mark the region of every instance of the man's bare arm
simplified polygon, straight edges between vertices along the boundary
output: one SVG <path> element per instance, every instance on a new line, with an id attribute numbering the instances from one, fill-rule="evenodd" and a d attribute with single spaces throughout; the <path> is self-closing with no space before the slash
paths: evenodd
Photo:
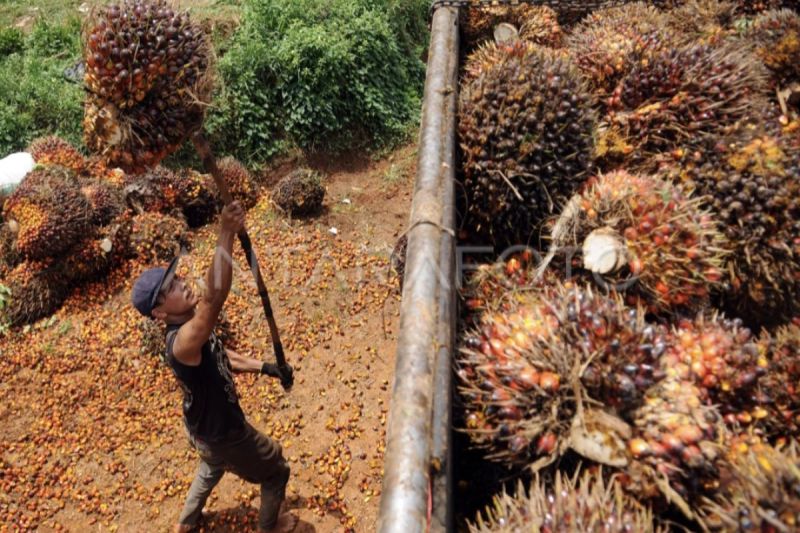
<path id="1" fill-rule="evenodd" d="M 250 373 L 256 373 L 261 372 L 264 362 L 238 353 L 230 349 L 226 349 L 226 352 L 230 361 L 232 370 L 235 372 Z"/>

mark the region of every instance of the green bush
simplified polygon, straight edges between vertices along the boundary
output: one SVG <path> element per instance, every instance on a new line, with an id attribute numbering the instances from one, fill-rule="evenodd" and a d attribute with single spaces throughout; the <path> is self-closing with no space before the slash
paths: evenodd
<path id="1" fill-rule="evenodd" d="M 263 161 L 291 144 L 307 149 L 337 150 L 358 147 L 379 147 L 402 138 L 411 123 L 417 119 L 424 76 L 424 63 L 420 60 L 422 48 L 427 41 L 427 0 L 251 0 L 246 3 L 241 28 L 220 63 L 221 87 L 209 120 L 209 129 L 216 143 L 226 151 L 247 162 Z"/>
<path id="2" fill-rule="evenodd" d="M 54 26 L 44 22 L 38 23 L 25 40 L 25 50 L 0 59 L 0 158 L 12 152 L 22 150 L 34 137 L 56 133 L 79 146 L 81 142 L 82 104 L 83 95 L 81 86 L 67 81 L 63 74 L 65 68 L 75 63 L 80 58 L 79 37 L 79 26 L 75 20 L 62 26 Z"/>
<path id="3" fill-rule="evenodd" d="M 21 52 L 24 48 L 24 35 L 21 30 L 14 28 L 0 28 L 0 60 L 11 54 Z"/>

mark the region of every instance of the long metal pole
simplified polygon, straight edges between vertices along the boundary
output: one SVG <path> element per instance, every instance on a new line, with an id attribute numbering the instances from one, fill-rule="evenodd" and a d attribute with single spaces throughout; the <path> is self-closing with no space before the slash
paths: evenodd
<path id="1" fill-rule="evenodd" d="M 433 366 L 437 350 L 439 287 L 443 273 L 439 267 L 441 238 L 444 231 L 442 181 L 445 174 L 442 170 L 447 143 L 444 135 L 454 127 L 445 120 L 448 99 L 455 98 L 456 82 L 452 67 L 458 52 L 457 21 L 458 11 L 453 8 L 440 8 L 433 15 L 419 146 L 420 150 L 417 179 L 411 212 L 404 286 L 400 315 L 400 326 L 384 467 L 383 489 L 377 530 L 382 533 L 422 533 L 428 527 L 428 503 L 431 462 L 431 437 Z"/>
<path id="2" fill-rule="evenodd" d="M 270 301 L 267 289 L 262 277 L 255 252 L 247 231 L 243 229 L 238 235 L 241 244 L 245 252 L 248 264 L 255 279 L 258 291 L 268 324 L 278 367 L 281 371 L 281 384 L 285 390 L 291 389 L 293 382 L 293 373 L 286 361 L 282 344 Z M 200 130 L 192 136 L 192 141 L 203 163 L 205 170 L 213 176 L 224 204 L 228 204 L 234 200 L 219 169 L 209 143 L 203 132 Z"/>

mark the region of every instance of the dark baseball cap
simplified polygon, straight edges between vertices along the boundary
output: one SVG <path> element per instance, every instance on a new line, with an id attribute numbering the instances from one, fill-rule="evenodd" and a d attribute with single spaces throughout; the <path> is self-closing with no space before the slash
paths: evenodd
<path id="1" fill-rule="evenodd" d="M 163 286 L 168 285 L 173 279 L 178 262 L 179 256 L 175 256 L 166 268 L 162 267 L 151 268 L 143 272 L 137 279 L 134 284 L 132 291 L 132 302 L 134 306 L 144 316 L 152 318 L 152 310 L 156 305 L 157 297 Z"/>

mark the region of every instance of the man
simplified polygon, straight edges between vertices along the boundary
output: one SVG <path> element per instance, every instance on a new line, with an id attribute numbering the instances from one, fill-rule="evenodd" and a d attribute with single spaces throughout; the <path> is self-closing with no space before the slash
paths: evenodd
<path id="1" fill-rule="evenodd" d="M 231 372 L 259 372 L 275 377 L 282 377 L 277 366 L 246 357 L 224 348 L 212 330 L 230 290 L 232 279 L 232 250 L 234 238 L 244 227 L 245 212 L 238 201 L 223 208 L 215 255 L 206 279 L 207 293 L 199 298 L 175 273 L 178 258 L 173 259 L 167 268 L 154 268 L 143 272 L 135 282 L 132 293 L 133 304 L 143 315 L 163 321 L 167 325 L 166 344 L 166 359 L 183 391 L 183 411 L 190 442 L 199 452 L 201 460 L 175 531 L 180 532 L 192 531 L 196 526 L 208 496 L 227 470 L 244 479 L 261 485 L 261 503 L 259 517 L 259 533 L 286 533 L 294 529 L 298 519 L 289 513 L 279 514 L 291 470 L 282 455 L 281 446 L 253 428 L 246 420 L 241 408 Z"/>

